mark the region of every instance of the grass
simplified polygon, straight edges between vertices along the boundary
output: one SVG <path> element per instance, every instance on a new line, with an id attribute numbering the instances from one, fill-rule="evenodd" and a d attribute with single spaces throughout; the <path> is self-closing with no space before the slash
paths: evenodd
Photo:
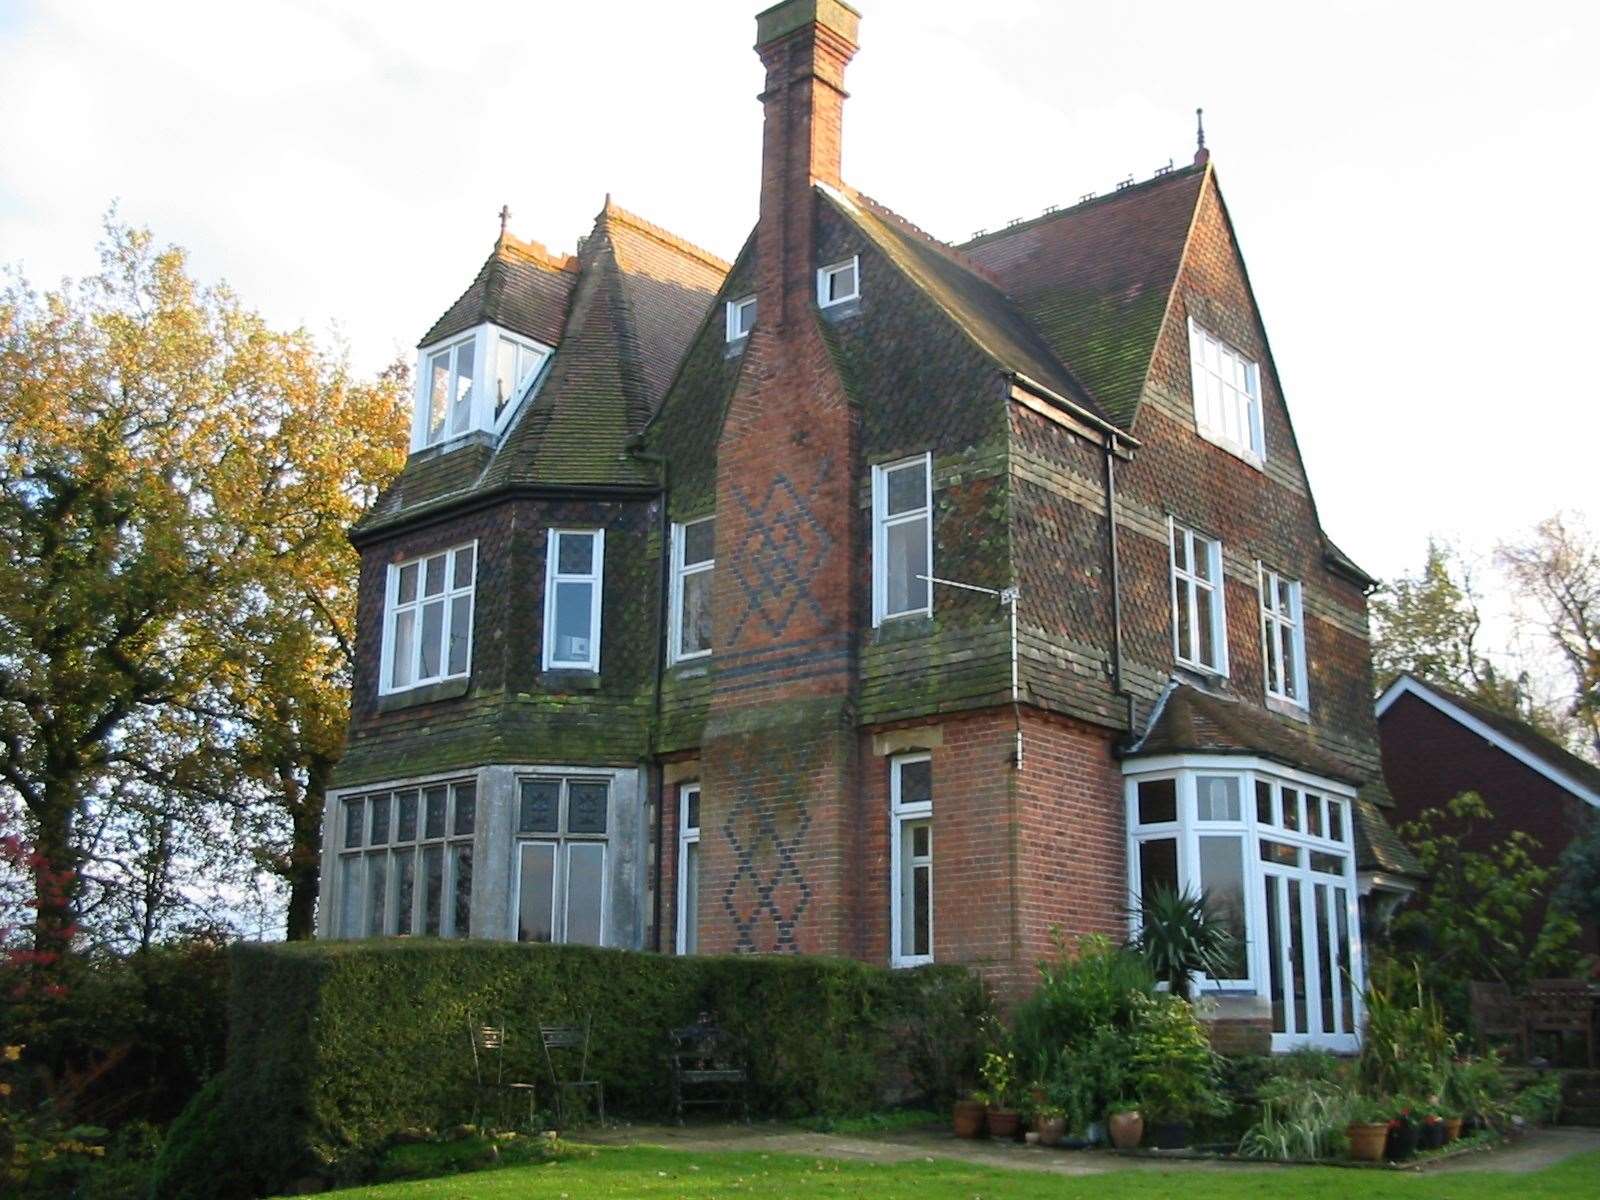
<path id="1" fill-rule="evenodd" d="M 919 1128 L 932 1124 L 942 1124 L 948 1118 L 929 1110 L 921 1109 L 899 1109 L 853 1117 L 820 1117 L 802 1118 L 792 1122 L 795 1126 L 812 1131 L 852 1136 L 888 1133 Z"/>
<path id="2" fill-rule="evenodd" d="M 592 1197 L 731 1198 L 756 1197 L 904 1200 L 1045 1200 L 1057 1197 L 1090 1200 L 1143 1200 L 1179 1196 L 1187 1200 L 1346 1200 L 1354 1194 L 1368 1200 L 1559 1200 L 1600 1193 L 1600 1152 L 1579 1155 L 1539 1172 L 1514 1174 L 1486 1171 L 1430 1175 L 1308 1167 L 1299 1168 L 1122 1170 L 1077 1177 L 988 1168 L 948 1160 L 879 1164 L 749 1152 L 693 1152 L 644 1147 L 607 1148 L 538 1166 L 514 1167 L 422 1181 L 394 1183 L 330 1194 L 346 1200 L 584 1200 Z"/>

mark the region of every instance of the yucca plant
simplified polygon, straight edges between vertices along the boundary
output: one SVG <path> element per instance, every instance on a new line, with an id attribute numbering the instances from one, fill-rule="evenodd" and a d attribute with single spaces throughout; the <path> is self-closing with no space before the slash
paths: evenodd
<path id="1" fill-rule="evenodd" d="M 1232 978 L 1241 970 L 1235 963 L 1241 946 L 1229 928 L 1213 914 L 1205 894 L 1158 886 L 1131 911 L 1139 917 L 1139 931 L 1129 944 L 1145 957 L 1156 978 L 1167 982 L 1173 995 L 1190 1000 L 1190 977 L 1200 972 L 1212 978 Z"/>

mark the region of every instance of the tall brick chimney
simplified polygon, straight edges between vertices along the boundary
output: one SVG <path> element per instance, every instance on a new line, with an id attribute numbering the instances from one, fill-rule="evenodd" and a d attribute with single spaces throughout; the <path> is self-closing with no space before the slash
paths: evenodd
<path id="1" fill-rule="evenodd" d="M 812 205 L 810 201 L 813 182 L 840 185 L 844 70 L 858 48 L 859 13 L 838 0 L 787 0 L 757 15 L 757 51 L 765 67 L 763 152 L 758 241 L 760 268 L 758 311 L 772 325 L 784 324 L 807 311 L 811 287 Z"/>
<path id="2" fill-rule="evenodd" d="M 843 71 L 855 50 L 858 15 L 839 0 L 788 0 L 759 14 L 757 51 L 766 67 L 764 148 L 756 246 L 757 314 L 719 437 L 710 707 L 702 740 L 700 949 L 705 952 L 853 952 L 850 895 L 857 876 L 858 738 L 854 720 L 859 559 L 857 415 L 820 332 L 814 286 L 820 205 L 816 183 L 839 185 Z"/>

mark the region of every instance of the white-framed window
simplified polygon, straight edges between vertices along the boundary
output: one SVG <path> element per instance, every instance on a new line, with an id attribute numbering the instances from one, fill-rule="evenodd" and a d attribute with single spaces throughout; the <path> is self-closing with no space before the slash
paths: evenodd
<path id="1" fill-rule="evenodd" d="M 894 463 L 872 467 L 873 534 L 873 597 L 875 626 L 890 618 L 932 613 L 932 587 L 927 577 L 932 574 L 933 553 L 931 455 L 924 454 Z"/>
<path id="2" fill-rule="evenodd" d="M 419 351 L 412 450 L 419 450 L 451 441 L 475 430 L 499 432 L 536 381 L 553 348 L 489 322 Z"/>
<path id="3" fill-rule="evenodd" d="M 890 759 L 891 921 L 892 938 L 891 961 L 893 966 L 912 966 L 933 962 L 933 811 L 931 757 L 925 753 L 899 755 Z"/>
<path id="4" fill-rule="evenodd" d="M 824 308 L 859 298 L 860 294 L 859 255 L 847 260 L 820 268 L 817 274 L 817 298 L 819 306 Z"/>
<path id="5" fill-rule="evenodd" d="M 599 670 L 603 581 L 603 530 L 550 530 L 547 548 L 547 570 L 544 621 L 543 669 Z"/>
<path id="6" fill-rule="evenodd" d="M 1194 405 L 1198 433 L 1260 467 L 1265 457 L 1259 366 L 1191 319 L 1189 323 Z"/>
<path id="7" fill-rule="evenodd" d="M 714 564 L 715 518 L 704 519 L 672 526 L 669 655 L 671 661 L 678 662 L 704 657 L 712 652 L 712 588 Z"/>
<path id="8" fill-rule="evenodd" d="M 514 935 L 517 941 L 578 943 L 598 946 L 606 943 L 607 861 L 610 820 L 610 784 L 604 779 L 538 776 L 520 779 L 515 841 Z"/>
<path id="9" fill-rule="evenodd" d="M 1258 563 L 1266 694 L 1270 697 L 1304 709 L 1308 704 L 1308 690 L 1301 585 L 1299 581 L 1289 579 Z"/>
<path id="10" fill-rule="evenodd" d="M 1357 1048 L 1362 975 L 1352 807 L 1355 791 L 1346 785 L 1256 759 L 1195 755 L 1132 761 L 1126 765 L 1129 890 L 1137 903 L 1162 888 L 1203 896 L 1210 911 L 1234 933 L 1239 948 L 1226 978 L 1199 978 L 1201 989 L 1252 992 L 1271 1004 L 1275 1051 L 1310 1044 L 1344 1052 Z"/>
<path id="11" fill-rule="evenodd" d="M 388 566 L 381 693 L 387 694 L 466 675 L 470 673 L 476 555 L 476 542 Z"/>
<path id="12" fill-rule="evenodd" d="M 700 815 L 701 785 L 697 782 L 680 784 L 678 801 L 679 817 L 677 903 L 677 952 L 684 955 L 698 953 L 698 924 Z"/>
<path id="13" fill-rule="evenodd" d="M 339 802 L 338 880 L 332 926 L 340 938 L 357 938 L 396 935 L 463 937 L 470 936 L 473 880 L 473 847 L 476 824 L 476 784 L 472 781 L 452 781 L 370 791 L 342 797 Z"/>
<path id="14" fill-rule="evenodd" d="M 1173 616 L 1173 640 L 1175 657 L 1180 664 L 1212 674 L 1227 675 L 1227 655 L 1222 550 L 1219 542 L 1180 525 L 1169 518 Z"/>
<path id="15" fill-rule="evenodd" d="M 757 313 L 757 298 L 754 294 L 726 303 L 726 342 L 731 343 L 746 337 L 753 329 Z"/>

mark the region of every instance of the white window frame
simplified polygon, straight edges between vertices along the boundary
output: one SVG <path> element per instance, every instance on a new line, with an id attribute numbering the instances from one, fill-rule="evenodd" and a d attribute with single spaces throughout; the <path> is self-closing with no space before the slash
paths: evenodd
<path id="1" fill-rule="evenodd" d="M 1323 1032 L 1320 990 L 1323 969 L 1332 974 L 1338 936 L 1333 935 L 1334 892 L 1329 895 L 1330 943 L 1305 959 L 1307 1029 L 1273 1034 L 1274 1052 L 1309 1046 L 1350 1053 L 1359 1048 L 1364 980 L 1355 847 L 1355 789 L 1349 785 L 1255 757 L 1220 755 L 1168 755 L 1124 763 L 1130 932 L 1138 933 L 1138 899 L 1142 892 L 1138 847 L 1148 840 L 1176 839 L 1179 889 L 1199 891 L 1199 838 L 1212 834 L 1242 838 L 1248 979 L 1216 980 L 1195 976 L 1202 991 L 1248 993 L 1271 1002 L 1271 981 L 1267 961 L 1267 919 L 1264 881 L 1266 874 L 1299 881 L 1302 937 L 1315 916 L 1315 885 L 1344 888 L 1351 974 L 1350 1012 L 1345 1014 L 1335 980 L 1335 1033 Z M 1201 776 L 1231 776 L 1239 779 L 1240 812 L 1238 821 L 1198 821 L 1197 782 Z M 1139 822 L 1138 784 L 1164 778 L 1176 780 L 1177 820 L 1145 825 Z M 1261 860 L 1262 840 L 1294 846 L 1299 859 L 1296 867 Z M 1313 852 L 1343 856 L 1343 875 L 1313 872 L 1309 865 Z M 1256 783 L 1266 783 L 1271 789 L 1271 819 L 1264 824 L 1257 816 Z M 1297 792 L 1297 829 L 1289 829 L 1281 819 L 1285 788 Z M 1287 937 L 1283 937 L 1278 968 L 1290 1008 Z M 1308 802 L 1319 804 L 1320 835 L 1309 832 L 1306 816 Z M 1340 838 L 1329 837 L 1329 808 L 1341 806 Z M 1286 886 L 1280 889 L 1282 906 L 1288 905 Z"/>
<path id="2" fill-rule="evenodd" d="M 902 770 L 906 765 L 932 761 L 929 752 L 899 754 L 890 758 L 890 850 L 891 965 L 895 967 L 912 967 L 934 962 L 935 905 L 934 900 L 934 862 L 932 833 L 933 801 L 905 803 L 902 799 Z M 909 932 L 903 928 L 901 906 L 902 872 L 908 864 L 903 863 L 902 841 L 904 825 L 924 821 L 930 825 L 928 946 L 930 951 L 924 956 L 903 952 Z"/>
<path id="3" fill-rule="evenodd" d="M 501 431 L 520 407 L 526 395 L 534 390 L 553 350 L 539 342 L 491 325 L 487 343 L 493 362 L 485 364 L 486 375 L 484 385 L 486 396 L 486 406 L 492 426 L 497 433 Z M 494 414 L 495 397 L 489 393 L 497 382 L 499 346 L 502 341 L 533 354 L 536 360 L 529 373 L 513 383 L 513 391 L 498 415 Z"/>
<path id="4" fill-rule="evenodd" d="M 521 905 L 520 896 L 523 857 L 528 847 L 547 846 L 554 848 L 551 885 L 550 944 L 568 944 L 568 923 L 570 915 L 570 850 L 573 845 L 598 845 L 601 849 L 598 947 L 608 945 L 609 926 L 611 847 L 617 812 L 615 780 L 608 777 L 573 773 L 524 772 L 518 775 L 511 813 L 512 871 L 509 940 L 518 942 Z M 521 784 L 529 780 L 556 783 L 560 786 L 556 832 L 523 832 L 519 829 Z M 574 833 L 568 831 L 568 788 L 573 783 L 606 785 L 606 827 L 604 833 Z"/>
<path id="5" fill-rule="evenodd" d="M 920 520 L 925 521 L 927 574 L 931 577 L 935 573 L 933 526 L 933 473 L 931 453 L 927 452 L 893 462 L 876 465 L 872 468 L 873 557 L 872 586 L 874 628 L 887 621 L 910 617 L 932 615 L 934 589 L 930 581 L 926 590 L 926 603 L 920 607 L 894 612 L 887 611 L 889 589 L 888 570 L 888 532 L 892 527 Z M 888 499 L 887 476 L 894 471 L 918 464 L 922 465 L 925 479 L 924 502 L 921 508 L 892 516 L 887 513 Z"/>
<path id="6" fill-rule="evenodd" d="M 725 330 L 726 342 L 730 344 L 745 339 L 753 329 L 758 315 L 756 294 L 752 294 L 727 302 L 725 314 Z M 752 309 L 752 314 L 748 328 L 741 329 L 741 316 L 746 308 Z"/>
<path id="7" fill-rule="evenodd" d="M 685 652 L 682 646 L 682 622 L 685 582 L 690 576 L 713 573 L 715 566 L 715 556 L 703 562 L 687 565 L 684 561 L 687 531 L 690 527 L 715 520 L 714 515 L 682 523 L 673 523 L 671 531 L 671 586 L 669 600 L 669 629 L 668 634 L 669 662 L 676 663 L 706 658 L 712 653 L 712 647 L 708 646 L 702 650 Z"/>
<path id="8" fill-rule="evenodd" d="M 817 275 L 817 300 L 819 307 L 826 308 L 846 303 L 861 298 L 861 283 L 859 254 L 848 259 L 819 268 Z M 847 269 L 853 270 L 854 289 L 848 294 L 830 297 L 829 292 L 833 277 Z"/>
<path id="9" fill-rule="evenodd" d="M 1169 515 L 1169 569 L 1171 585 L 1172 645 L 1175 660 L 1179 665 L 1210 676 L 1227 678 L 1229 670 L 1223 547 L 1220 540 L 1181 524 Z M 1178 596 L 1180 589 L 1186 590 L 1188 598 L 1189 644 L 1198 648 L 1200 631 L 1197 600 L 1202 591 L 1208 595 L 1212 614 L 1213 652 L 1215 666 L 1182 656 Z M 1208 563 L 1212 577 L 1209 581 L 1178 567 L 1176 548 L 1178 537 L 1185 538 L 1187 562 L 1194 564 L 1197 541 L 1208 546 Z"/>
<path id="10" fill-rule="evenodd" d="M 379 681 L 379 695 L 398 694 L 453 679 L 469 678 L 472 672 L 476 584 L 482 567 L 477 540 L 441 549 L 387 566 Z M 422 635 L 421 612 L 424 602 L 438 599 L 444 604 L 439 661 L 441 674 L 421 677 Z M 412 647 L 412 678 L 407 684 L 393 685 L 394 633 L 402 608 L 414 612 Z M 449 671 L 449 649 L 453 627 L 454 600 L 464 595 L 469 598 L 465 670 L 453 673 Z M 426 560 L 445 555 L 445 588 L 438 598 L 424 596 Z M 418 574 L 416 598 L 403 606 L 398 601 L 400 571 L 415 565 Z M 462 587 L 454 586 L 458 553 L 472 551 L 473 563 L 472 583 Z"/>
<path id="11" fill-rule="evenodd" d="M 601 617 L 603 608 L 604 528 L 550 528 L 547 538 L 543 652 L 542 670 L 578 670 L 599 671 L 601 648 Z M 589 639 L 590 653 L 585 660 L 560 660 L 555 655 L 555 640 L 556 584 L 564 582 L 588 582 L 592 584 Z M 590 574 L 558 572 L 558 538 L 564 534 L 590 535 L 594 538 Z"/>
<path id="12" fill-rule="evenodd" d="M 1189 317 L 1193 404 L 1197 431 L 1202 437 L 1259 468 L 1263 467 L 1265 459 L 1264 429 L 1259 364 Z M 1242 442 L 1208 419 L 1207 380 L 1215 380 L 1222 391 L 1224 402 L 1244 407 L 1243 423 L 1248 429 L 1248 441 Z M 1240 366 L 1245 379 L 1245 387 L 1242 392 L 1233 381 L 1214 371 L 1206 364 L 1204 350 L 1208 345 Z"/>
<path id="13" fill-rule="evenodd" d="M 1263 675 L 1266 695 L 1271 699 L 1301 710 L 1309 709 L 1309 683 L 1306 667 L 1305 628 L 1301 582 L 1287 577 L 1258 561 L 1258 599 L 1261 612 Z M 1299 692 L 1297 696 L 1275 685 L 1272 668 L 1275 647 L 1281 658 L 1292 661 Z M 1285 613 L 1278 610 L 1278 587 L 1286 584 L 1289 592 L 1289 612 Z"/>
<path id="14" fill-rule="evenodd" d="M 698 921 L 695 930 L 695 948 L 689 946 L 690 929 L 687 902 L 688 893 L 687 848 L 692 845 L 698 847 L 701 836 L 700 825 L 689 826 L 689 796 L 701 797 L 701 783 L 695 781 L 680 784 L 678 794 L 679 829 L 678 833 L 676 905 L 676 952 L 681 955 L 698 952 Z M 697 860 L 696 872 L 700 868 Z"/>
<path id="15" fill-rule="evenodd" d="M 479 431 L 501 434 L 526 399 L 537 390 L 554 347 L 489 321 L 418 349 L 411 447 L 413 452 L 450 444 Z M 539 356 L 520 391 L 515 392 L 496 418 L 493 390 L 497 375 L 499 343 L 502 338 Z M 430 359 L 445 350 L 451 353 L 451 387 L 444 429 L 437 438 L 430 438 L 428 414 L 431 395 Z M 466 429 L 453 431 L 450 425 L 459 383 L 454 364 L 460 347 L 470 343 L 474 347 L 473 393 Z"/>

